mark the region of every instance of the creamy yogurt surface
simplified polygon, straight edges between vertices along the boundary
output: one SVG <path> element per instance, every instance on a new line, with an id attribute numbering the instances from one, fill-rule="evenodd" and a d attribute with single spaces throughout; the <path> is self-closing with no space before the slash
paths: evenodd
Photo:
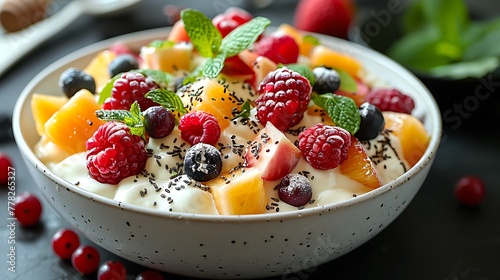
<path id="1" fill-rule="evenodd" d="M 190 145 L 180 137 L 177 126 L 171 134 L 161 139 L 150 139 L 146 147 L 149 155 L 144 172 L 140 174 L 126 178 L 116 185 L 102 184 L 91 178 L 87 172 L 85 153 L 78 153 L 62 159 L 57 156 L 58 149 L 42 142 L 35 148 L 43 162 L 60 177 L 90 192 L 122 202 L 166 212 L 180 212 L 198 214 L 218 214 L 213 198 L 207 187 L 183 174 L 183 159 Z M 313 192 L 313 197 L 309 203 L 300 207 L 295 207 L 281 201 L 275 188 L 280 181 L 263 181 L 268 199 L 266 213 L 286 212 L 344 201 L 370 191 L 371 189 L 341 173 L 339 168 L 328 170 L 319 170 L 314 168 L 302 157 L 292 172 L 301 174 L 309 179 Z M 254 107 L 249 118 L 233 120 L 223 132 L 216 146 L 222 154 L 223 171 L 243 165 L 245 149 L 263 127 L 257 120 Z M 362 142 L 368 154 L 372 159 L 382 184 L 388 183 L 403 174 L 409 166 L 402 158 L 398 138 L 388 131 L 382 131 L 380 135 L 373 140 Z M 302 121 L 284 134 L 293 142 L 297 141 L 299 131 L 322 121 L 322 117 L 318 114 L 312 115 L 306 113 Z M 218 81 L 232 91 L 234 96 L 245 100 L 255 95 L 251 87 L 243 82 L 231 81 Z M 181 88 L 178 93 L 181 96 L 204 85 L 204 80 L 192 84 L 189 88 Z"/>

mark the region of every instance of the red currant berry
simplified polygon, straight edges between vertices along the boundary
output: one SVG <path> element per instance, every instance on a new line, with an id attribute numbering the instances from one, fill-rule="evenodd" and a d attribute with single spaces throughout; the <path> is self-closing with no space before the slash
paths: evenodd
<path id="1" fill-rule="evenodd" d="M 152 270 L 147 270 L 142 272 L 134 279 L 137 280 L 163 280 L 165 279 L 162 274 L 156 271 Z"/>
<path id="2" fill-rule="evenodd" d="M 94 247 L 90 246 L 81 245 L 74 251 L 71 257 L 72 264 L 75 269 L 79 272 L 85 275 L 95 272 L 98 269 L 100 261 L 100 256 L 98 251 Z"/>
<path id="3" fill-rule="evenodd" d="M 42 206 L 37 196 L 29 192 L 25 192 L 18 196 L 17 196 L 14 202 L 15 203 L 14 210 L 14 215 L 22 226 L 28 227 L 36 225 L 39 221 L 41 214 L 42 210 Z"/>
<path id="4" fill-rule="evenodd" d="M 477 177 L 473 176 L 467 176 L 460 179 L 455 185 L 455 195 L 457 199 L 462 205 L 471 206 L 477 206 L 481 203 L 484 198 L 485 194 L 485 186 L 482 180 Z"/>
<path id="5" fill-rule="evenodd" d="M 222 36 L 223 37 L 224 37 L 240 25 L 236 20 L 230 19 L 225 17 L 224 15 L 220 14 L 215 17 L 212 21 L 213 25 L 219 30 Z"/>
<path id="6" fill-rule="evenodd" d="M 127 278 L 126 270 L 124 266 L 121 262 L 115 260 L 111 260 L 102 264 L 99 268 L 97 275 L 98 280 L 126 280 Z"/>
<path id="7" fill-rule="evenodd" d="M 0 185 L 6 185 L 8 182 L 10 175 L 9 177 L 9 172 L 12 172 L 11 168 L 13 167 L 12 162 L 8 155 L 4 153 L 0 152 Z"/>
<path id="8" fill-rule="evenodd" d="M 54 253 L 62 259 L 70 259 L 73 253 L 80 245 L 80 241 L 78 236 L 73 230 L 64 228 L 57 231 L 52 238 L 52 246 Z"/>

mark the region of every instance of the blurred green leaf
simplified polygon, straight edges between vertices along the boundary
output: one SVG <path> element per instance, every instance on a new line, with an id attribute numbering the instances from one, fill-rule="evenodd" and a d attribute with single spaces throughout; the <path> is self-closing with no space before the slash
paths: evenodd
<path id="1" fill-rule="evenodd" d="M 464 34 L 463 43 L 465 45 L 466 49 L 463 56 L 463 60 L 468 61 L 484 57 L 495 56 L 500 57 L 500 18 L 498 18 L 485 22 L 476 22 L 471 24 Z"/>
<path id="2" fill-rule="evenodd" d="M 435 77 L 448 78 L 456 79 L 475 78 L 480 78 L 495 70 L 496 68 L 500 66 L 500 59 L 497 57 L 484 57 L 476 60 L 470 61 L 459 62 L 440 66 L 430 69 L 429 74 Z"/>

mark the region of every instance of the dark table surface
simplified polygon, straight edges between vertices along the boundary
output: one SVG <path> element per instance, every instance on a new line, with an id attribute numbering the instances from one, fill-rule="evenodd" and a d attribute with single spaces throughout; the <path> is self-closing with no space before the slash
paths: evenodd
<path id="1" fill-rule="evenodd" d="M 500 109 L 498 77 L 483 81 L 483 87 L 491 90 L 486 100 L 480 100 L 473 94 L 480 84 L 470 87 L 453 87 L 428 84 L 435 95 L 443 92 L 456 91 L 462 93 L 451 102 L 442 105 L 442 111 L 458 117 L 453 119 L 443 118 L 444 134 L 435 162 L 421 190 L 403 213 L 388 228 L 368 242 L 352 252 L 333 261 L 298 274 L 273 279 L 470 279 L 500 279 L 500 187 L 497 176 L 500 154 L 500 146 L 497 138 L 500 134 L 499 115 Z M 126 33 L 169 25 L 163 9 L 167 3 L 200 9 L 210 16 L 222 11 L 229 5 L 241 5 L 255 13 L 272 19 L 274 26 L 283 22 L 292 23 L 296 1 L 278 0 L 267 8 L 255 9 L 246 1 L 196 1 L 192 0 L 176 1 L 146 0 L 127 14 L 104 18 L 83 16 L 27 56 L 0 78 L 0 115 L 10 115 L 18 95 L 27 83 L 38 73 L 52 62 L 73 51 L 92 43 Z M 7 187 L 0 189 L 0 221 L 0 279 L 95 279 L 96 275 L 82 277 L 72 268 L 70 263 L 61 261 L 51 252 L 50 239 L 59 228 L 68 226 L 45 201 L 40 225 L 33 229 L 16 228 L 16 273 L 7 271 L 7 238 L 9 233 L 7 215 Z M 461 207 L 454 198 L 453 187 L 458 179 L 469 174 L 476 175 L 484 180 L 487 190 L 485 199 L 481 206 L 473 209 Z M 16 193 L 30 191 L 39 194 L 36 184 L 29 175 L 13 140 L 0 142 L 0 151 L 5 152 L 13 159 L 16 172 Z M 102 260 L 115 259 L 122 261 L 126 266 L 129 280 L 146 268 L 127 261 L 100 249 Z M 484 1 L 482 13 L 491 16 L 494 1 Z M 179 276 L 165 274 L 166 279 L 187 279 Z M 456 111 L 457 106 L 464 108 L 460 114 Z M 82 243 L 90 244 L 89 240 L 83 239 Z"/>

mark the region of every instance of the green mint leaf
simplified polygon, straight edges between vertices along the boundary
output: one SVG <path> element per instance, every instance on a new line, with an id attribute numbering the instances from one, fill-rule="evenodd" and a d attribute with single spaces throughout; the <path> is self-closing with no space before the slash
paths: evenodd
<path id="1" fill-rule="evenodd" d="M 96 113 L 97 118 L 104 121 L 117 121 L 124 122 L 126 118 L 132 117 L 130 111 L 124 110 L 97 110 Z"/>
<path id="2" fill-rule="evenodd" d="M 251 107 L 251 102 L 248 100 L 246 100 L 243 104 L 241 108 L 241 112 L 230 120 L 234 120 L 237 119 L 241 117 L 242 118 L 248 118 L 250 117 Z"/>
<path id="3" fill-rule="evenodd" d="M 221 45 L 222 40 L 222 36 L 218 29 L 213 25 L 211 20 L 205 16 L 202 12 L 192 9 L 185 9 L 181 11 L 181 18 L 184 23 L 186 31 L 194 47 L 197 49 L 201 56 L 209 58 L 214 56 L 218 51 Z"/>
<path id="4" fill-rule="evenodd" d="M 250 21 L 244 24 L 239 26 L 232 31 L 225 37 L 222 40 L 221 49 L 226 53 L 227 57 L 231 57 L 237 54 L 246 49 L 256 41 L 257 39 L 271 23 L 269 19 L 262 17 L 255 17 Z"/>
<path id="5" fill-rule="evenodd" d="M 309 81 L 312 87 L 313 86 L 315 82 L 315 78 L 314 74 L 311 69 L 307 66 L 303 64 L 291 64 L 283 65 L 281 64 L 277 67 L 283 67 L 283 66 L 300 74 L 309 80 Z"/>
<path id="6" fill-rule="evenodd" d="M 311 35 L 308 34 L 303 36 L 303 40 L 304 42 L 308 42 L 312 44 L 313 46 L 317 46 L 320 45 L 320 40 L 316 37 L 312 35 Z"/>
<path id="7" fill-rule="evenodd" d="M 500 66 L 500 59 L 497 57 L 484 57 L 469 61 L 463 61 L 440 66 L 429 69 L 429 74 L 435 77 L 442 78 L 449 78 L 457 80 L 468 78 L 479 78 L 483 77 L 492 72 Z"/>
<path id="8" fill-rule="evenodd" d="M 175 42 L 167 40 L 152 40 L 154 41 L 150 42 L 148 46 L 157 49 L 165 48 L 169 47 L 173 47 L 175 44 Z"/>
<path id="9" fill-rule="evenodd" d="M 100 119 L 104 121 L 117 121 L 121 122 L 125 124 L 129 127 L 132 134 L 139 136 L 146 140 L 145 131 L 143 121 L 143 116 L 139 105 L 136 100 L 131 106 L 130 111 L 124 110 L 96 110 L 96 116 Z"/>
<path id="10" fill-rule="evenodd" d="M 186 113 L 186 110 L 182 101 L 180 97 L 174 92 L 170 90 L 166 89 L 155 89 L 148 92 L 145 96 L 146 97 L 166 108 L 172 111 L 176 111 L 182 114 Z"/>
<path id="11" fill-rule="evenodd" d="M 164 72 L 160 70 L 152 69 L 137 69 L 132 71 L 137 72 L 138 72 L 151 79 L 157 84 L 161 87 L 167 87 L 171 80 L 172 80 L 172 76 L 168 73 Z"/>
<path id="12" fill-rule="evenodd" d="M 339 89 L 340 89 L 347 92 L 357 92 L 357 83 L 356 81 L 350 74 L 343 70 L 339 69 L 334 69 L 339 73 L 340 81 L 340 85 Z"/>
<path id="13" fill-rule="evenodd" d="M 347 130 L 353 135 L 359 130 L 361 119 L 358 108 L 354 100 L 348 97 L 328 93 L 326 94 L 313 94 L 312 99 L 315 104 L 327 112 L 327 113 L 335 124 L 336 125 Z"/>
<path id="14" fill-rule="evenodd" d="M 205 61 L 203 65 L 202 72 L 203 76 L 210 77 L 208 78 L 213 78 L 217 77 L 219 73 L 220 73 L 224 66 L 224 62 L 226 58 L 226 56 L 225 52 L 220 52 L 213 58 L 209 58 Z"/>
<path id="15" fill-rule="evenodd" d="M 114 76 L 116 77 L 112 77 L 102 89 L 99 94 L 98 104 L 102 105 L 105 101 L 107 98 L 111 97 L 111 95 L 114 83 L 119 77 L 119 75 Z"/>

